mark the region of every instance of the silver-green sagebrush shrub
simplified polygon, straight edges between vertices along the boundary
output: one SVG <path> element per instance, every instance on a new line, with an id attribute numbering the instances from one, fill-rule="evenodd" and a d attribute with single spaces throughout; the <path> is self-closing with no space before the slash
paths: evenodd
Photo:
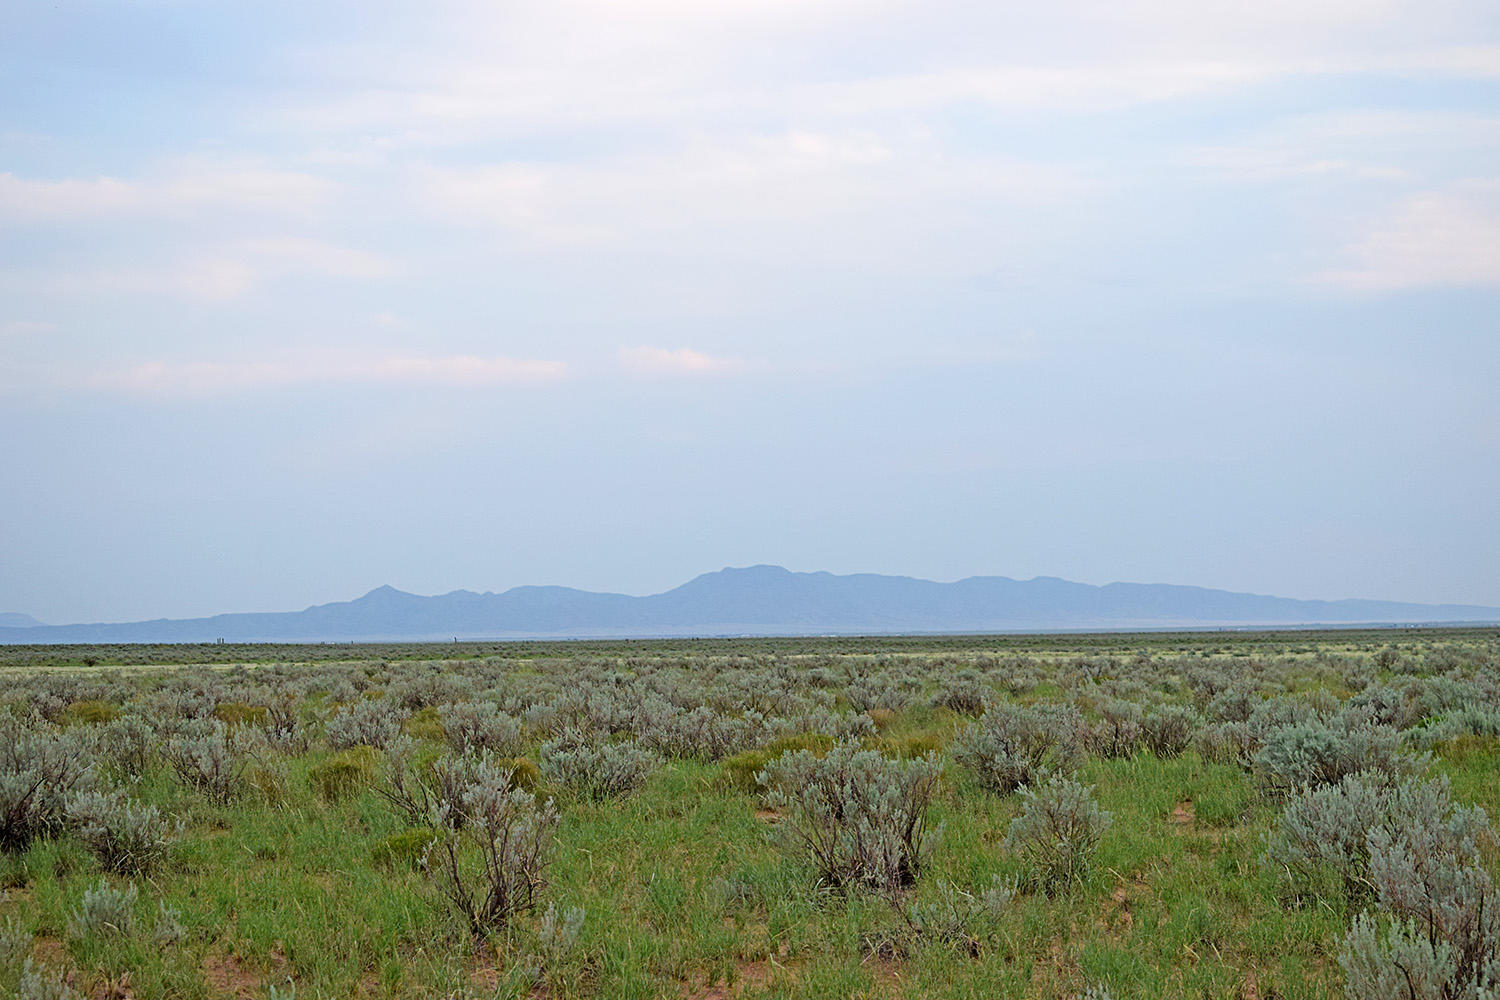
<path id="1" fill-rule="evenodd" d="M 28 956 L 24 961 L 17 987 L 17 1000 L 76 1000 L 79 996 L 67 983 L 62 970 L 49 971 L 43 966 L 34 963 Z"/>
<path id="2" fill-rule="evenodd" d="M 1397 729 L 1355 717 L 1339 716 L 1329 720 L 1316 719 L 1278 727 L 1267 732 L 1264 744 L 1254 758 L 1254 768 L 1263 788 L 1272 795 L 1282 796 L 1301 788 L 1335 784 L 1347 775 L 1363 772 L 1380 772 L 1393 778 L 1419 773 L 1426 767 L 1428 759 L 1410 753 Z"/>
<path id="3" fill-rule="evenodd" d="M 1346 938 L 1341 957 L 1349 1000 L 1409 998 L 1440 1000 L 1493 1000 L 1500 991 L 1500 898 L 1484 860 L 1495 841 L 1482 809 L 1452 806 L 1445 782 L 1405 782 L 1391 791 L 1384 820 L 1367 831 L 1368 879 L 1377 909 L 1390 918 L 1382 935 L 1378 916 L 1362 913 Z"/>
<path id="4" fill-rule="evenodd" d="M 538 925 L 537 942 L 539 955 L 545 967 L 558 967 L 566 963 L 576 950 L 586 917 L 586 910 L 581 907 L 571 907 L 559 915 L 555 902 L 550 902 Z"/>
<path id="5" fill-rule="evenodd" d="M 455 829 L 463 825 L 467 816 L 465 796 L 474 783 L 493 773 L 503 774 L 511 788 L 529 784 L 521 766 L 529 761 L 500 758 L 484 753 L 425 757 L 420 744 L 404 734 L 392 740 L 381 760 L 380 777 L 373 789 L 413 826 Z"/>
<path id="6" fill-rule="evenodd" d="M 463 918 L 471 932 L 479 937 L 504 925 L 513 915 L 531 910 L 546 883 L 545 871 L 550 861 L 558 815 L 551 800 L 539 805 L 534 795 L 522 789 L 509 787 L 510 774 L 489 764 L 482 764 L 473 783 L 461 794 L 461 806 L 467 819 L 454 834 L 433 838 L 423 867 L 450 906 Z M 447 816 L 440 811 L 435 828 L 450 825 Z"/>
<path id="7" fill-rule="evenodd" d="M 181 920 L 180 911 L 168 906 L 164 901 L 159 901 L 157 915 L 153 931 L 154 940 L 159 946 L 168 947 L 178 944 L 186 937 L 187 931 Z"/>
<path id="8" fill-rule="evenodd" d="M 1003 794 L 1034 781 L 1053 771 L 1069 771 L 1076 767 L 1082 755 L 1084 726 L 1080 713 L 1072 706 L 1046 704 L 1028 707 L 1001 703 L 992 705 L 979 720 L 965 728 L 954 741 L 952 751 L 955 761 L 972 770 L 984 788 Z"/>
<path id="9" fill-rule="evenodd" d="M 1446 776 L 1430 781 L 1407 777 L 1393 784 L 1387 775 L 1363 773 L 1344 777 L 1338 784 L 1304 789 L 1288 800 L 1269 839 L 1267 861 L 1284 871 L 1294 890 L 1321 896 L 1320 887 L 1331 884 L 1350 904 L 1367 901 L 1377 889 L 1371 877 L 1371 839 L 1377 830 L 1389 840 L 1421 839 L 1429 849 L 1466 862 L 1477 858 L 1480 843 L 1488 838 L 1488 824 L 1483 809 L 1454 805 Z"/>
<path id="10" fill-rule="evenodd" d="M 1478 858 L 1464 858 L 1468 843 L 1454 843 L 1451 833 L 1440 825 L 1423 825 L 1395 837 L 1378 828 L 1370 834 L 1370 869 L 1379 907 L 1406 925 L 1406 938 L 1423 938 L 1436 955 L 1445 950 L 1453 962 L 1441 998 L 1488 1000 L 1500 989 L 1500 900 L 1491 877 Z M 1388 941 L 1387 961 L 1395 962 L 1396 943 Z"/>
<path id="11" fill-rule="evenodd" d="M 1205 760 L 1217 763 L 1235 764 L 1250 769 L 1263 743 L 1257 731 L 1250 723 L 1241 721 L 1228 721 L 1202 727 L 1197 733 L 1194 740 L 1197 751 Z"/>
<path id="12" fill-rule="evenodd" d="M 99 741 L 100 754 L 113 763 L 123 775 L 129 778 L 137 777 L 147 766 L 152 758 L 157 737 L 154 729 L 146 719 L 137 714 L 126 714 L 106 725 Z"/>
<path id="13" fill-rule="evenodd" d="M 1180 756 L 1191 743 L 1200 721 L 1196 713 L 1182 705 L 1165 705 L 1146 715 L 1142 722 L 1143 743 L 1148 751 L 1160 758 L 1171 758 Z"/>
<path id="14" fill-rule="evenodd" d="M 521 720 L 499 709 L 495 704 L 487 702 L 464 702 L 444 705 L 437 709 L 450 750 L 458 754 L 481 751 L 488 751 L 503 755 L 514 755 L 519 753 L 524 743 L 524 727 Z"/>
<path id="15" fill-rule="evenodd" d="M 33 941 L 33 934 L 15 920 L 14 916 L 8 916 L 0 926 L 0 973 L 9 973 L 14 971 L 29 954 Z"/>
<path id="16" fill-rule="evenodd" d="M 1138 704 L 1113 697 L 1099 707 L 1100 719 L 1086 731 L 1086 742 L 1089 751 L 1100 758 L 1109 759 L 1130 757 L 1136 751 L 1141 741 L 1143 712 Z"/>
<path id="17" fill-rule="evenodd" d="M 921 686 L 920 682 L 911 676 L 889 672 L 884 672 L 856 678 L 845 688 L 845 695 L 851 708 L 857 712 L 867 712 L 873 709 L 888 709 L 897 712 L 907 707 L 914 699 Z"/>
<path id="18" fill-rule="evenodd" d="M 120 890 L 102 879 L 96 886 L 86 889 L 78 905 L 70 911 L 67 924 L 69 938 L 76 939 L 105 936 L 133 937 L 135 930 L 135 907 L 138 896 L 138 889 L 133 882 Z"/>
<path id="19" fill-rule="evenodd" d="M 1493 1000 L 1500 985 L 1500 964 L 1493 959 L 1475 975 L 1464 975 L 1459 955 L 1453 944 L 1434 936 L 1415 921 L 1392 920 L 1381 934 L 1380 921 L 1371 914 L 1359 914 L 1344 941 L 1338 960 L 1345 973 L 1345 995 L 1351 1000 Z"/>
<path id="20" fill-rule="evenodd" d="M 1112 820 L 1110 814 L 1099 807 L 1093 797 L 1092 789 L 1061 773 L 1055 773 L 1043 783 L 1021 787 L 1022 811 L 1010 824 L 1006 845 L 1018 854 L 1026 867 L 1025 882 L 1029 887 L 1050 895 L 1066 892 L 1086 882 L 1099 841 Z"/>
<path id="21" fill-rule="evenodd" d="M 401 734 L 401 715 L 397 705 L 385 699 L 374 699 L 357 701 L 339 708 L 326 723 L 325 734 L 330 749 L 341 750 L 361 745 L 382 749 Z"/>
<path id="22" fill-rule="evenodd" d="M 222 721 L 214 720 L 198 726 L 196 732 L 173 737 L 164 747 L 163 756 L 180 780 L 199 791 L 212 802 L 223 805 L 235 801 L 245 789 L 245 770 L 248 762 L 238 739 Z"/>
<path id="23" fill-rule="evenodd" d="M 120 790 L 80 792 L 68 805 L 68 820 L 82 841 L 106 870 L 122 874 L 140 874 L 155 868 L 168 854 L 173 840 L 182 833 L 182 823 L 169 823 L 155 805 L 136 802 Z"/>
<path id="24" fill-rule="evenodd" d="M 951 883 L 939 883 L 937 899 L 927 902 L 912 902 L 903 913 L 909 931 L 918 939 L 944 944 L 970 956 L 977 956 L 983 942 L 992 937 L 1015 895 L 1015 886 L 996 874 L 990 885 L 978 893 L 964 892 Z"/>
<path id="25" fill-rule="evenodd" d="M 823 883 L 837 887 L 861 885 L 881 890 L 895 890 L 914 883 L 937 832 L 927 826 L 928 807 L 942 772 L 937 755 L 902 761 L 850 744 L 839 744 L 820 757 L 807 749 L 790 752 L 771 762 L 757 780 L 768 789 L 767 802 L 786 813 L 786 821 L 779 825 L 790 846 L 809 855 Z"/>
<path id="26" fill-rule="evenodd" d="M 962 676 L 942 683 L 937 692 L 931 699 L 933 706 L 947 709 L 961 715 L 978 716 L 982 714 L 987 704 L 994 696 L 993 690 L 975 677 Z"/>
<path id="27" fill-rule="evenodd" d="M 578 729 L 570 728 L 542 745 L 539 754 L 539 767 L 544 778 L 564 785 L 589 798 L 599 800 L 626 795 L 641 786 L 660 764 L 658 755 L 632 742 L 613 743 Z"/>
<path id="28" fill-rule="evenodd" d="M 21 851 L 37 837 L 58 832 L 66 823 L 66 805 L 74 793 L 92 786 L 93 774 L 88 748 L 81 736 L 75 734 L 40 731 L 16 723 L 0 724 L 0 851 Z"/>

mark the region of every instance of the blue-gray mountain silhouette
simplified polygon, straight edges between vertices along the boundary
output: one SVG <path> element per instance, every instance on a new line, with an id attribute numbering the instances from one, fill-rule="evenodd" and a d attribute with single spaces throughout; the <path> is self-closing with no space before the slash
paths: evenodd
<path id="1" fill-rule="evenodd" d="M 950 583 L 872 574 L 795 573 L 772 565 L 708 572 L 666 593 L 640 597 L 556 587 L 522 586 L 498 594 L 457 591 L 438 596 L 416 596 L 384 585 L 353 601 L 317 605 L 298 612 L 219 615 L 207 618 L 121 623 L 0 628 L 0 642 L 13 643 L 378 640 L 463 638 L 708 636 L 741 634 L 916 633 L 1294 625 L 1500 622 L 1500 608 L 1458 605 L 1431 605 L 1361 600 L 1309 601 L 1173 585 L 1116 583 L 1098 587 L 1045 576 L 1023 581 L 1002 577 L 976 577 Z"/>
<path id="2" fill-rule="evenodd" d="M 16 612 L 0 613 L 0 627 L 32 627 L 41 625 L 43 623 L 29 615 Z"/>

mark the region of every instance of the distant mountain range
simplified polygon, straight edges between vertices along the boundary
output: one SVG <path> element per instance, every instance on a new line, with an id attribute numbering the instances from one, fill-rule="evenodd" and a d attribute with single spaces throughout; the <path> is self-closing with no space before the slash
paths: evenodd
<path id="1" fill-rule="evenodd" d="M 1422 623 L 1500 622 L 1500 608 L 1460 605 L 1432 605 L 1361 600 L 1318 601 L 1290 599 L 1176 585 L 1115 583 L 1098 587 L 1045 576 L 1023 581 L 1002 577 L 974 577 L 952 583 L 870 574 L 795 573 L 772 565 L 708 572 L 666 593 L 640 597 L 555 587 L 524 586 L 498 593 L 457 591 L 438 596 L 417 596 L 384 585 L 353 601 L 323 604 L 295 612 L 223 614 L 206 618 L 77 625 L 0 624 L 0 643 L 68 643 L 308 641 L 635 637 L 978 632 Z"/>
<path id="2" fill-rule="evenodd" d="M 12 613 L 0 613 L 0 627 L 32 627 L 41 625 L 41 622 L 29 615 L 11 612 Z"/>

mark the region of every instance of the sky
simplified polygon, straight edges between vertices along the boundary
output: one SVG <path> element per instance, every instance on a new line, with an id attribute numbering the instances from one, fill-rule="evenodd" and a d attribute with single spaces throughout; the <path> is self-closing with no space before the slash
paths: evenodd
<path id="1" fill-rule="evenodd" d="M 0 42 L 0 607 L 56 624 L 300 608 L 389 584 L 421 594 L 551 583 L 645 595 L 724 566 L 774 562 L 796 570 L 1180 583 L 1290 596 L 1500 604 L 1500 8 L 1491 0 L 1071 0 L 1043 4 L 798 0 L 472 2 L 83 0 L 12 7 Z"/>

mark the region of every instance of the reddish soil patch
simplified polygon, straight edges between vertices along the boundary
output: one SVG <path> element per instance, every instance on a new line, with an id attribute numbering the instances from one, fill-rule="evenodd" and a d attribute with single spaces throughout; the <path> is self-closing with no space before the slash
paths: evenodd
<path id="1" fill-rule="evenodd" d="M 1195 821 L 1195 810 L 1191 799 L 1185 799 L 1175 807 L 1170 817 L 1171 822 L 1177 825 L 1189 825 Z"/>
<path id="2" fill-rule="evenodd" d="M 66 955 L 65 943 L 59 939 L 48 937 L 36 937 L 33 943 L 33 953 L 36 959 L 49 965 L 63 965 Z"/>
<path id="3" fill-rule="evenodd" d="M 205 981 L 215 993 L 240 998 L 260 997 L 262 991 L 262 975 L 260 971 L 251 967 L 237 956 L 222 956 L 210 954 L 205 956 L 201 964 Z"/>
<path id="4" fill-rule="evenodd" d="M 741 995 L 747 990 L 763 986 L 772 980 L 776 967 L 767 960 L 737 963 L 734 983 L 717 983 L 698 991 L 691 991 L 685 994 L 687 1000 L 730 1000 Z"/>
<path id="5" fill-rule="evenodd" d="M 1111 897 L 1117 907 L 1111 918 L 1111 922 L 1117 924 L 1120 936 L 1128 936 L 1133 927 L 1133 914 L 1127 886 L 1122 884 L 1114 890 Z"/>

